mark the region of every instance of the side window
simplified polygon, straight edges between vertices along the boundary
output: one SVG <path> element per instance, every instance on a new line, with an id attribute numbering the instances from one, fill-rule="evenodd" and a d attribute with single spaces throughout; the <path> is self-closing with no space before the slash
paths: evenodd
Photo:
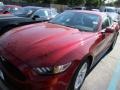
<path id="1" fill-rule="evenodd" d="M 110 25 L 112 25 L 113 21 L 111 17 L 108 16 L 109 22 L 110 20 Z"/>
<path id="2" fill-rule="evenodd" d="M 13 12 L 18 11 L 20 9 L 16 7 L 13 8 L 12 7 L 10 11 Z"/>
<path id="3" fill-rule="evenodd" d="M 105 28 L 110 26 L 110 22 L 109 18 L 106 17 L 103 21 L 102 25 L 102 29 L 106 29 Z"/>
<path id="4" fill-rule="evenodd" d="M 42 10 L 39 10 L 35 12 L 33 16 L 38 15 L 36 16 L 42 17 L 46 16 L 46 12 Z"/>

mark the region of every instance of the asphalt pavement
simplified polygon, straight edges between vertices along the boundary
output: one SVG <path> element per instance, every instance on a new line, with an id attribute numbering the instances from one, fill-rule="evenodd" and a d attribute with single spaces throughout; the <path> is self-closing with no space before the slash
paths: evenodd
<path id="1" fill-rule="evenodd" d="M 120 90 L 120 34 L 118 38 L 118 39 L 114 48 L 109 54 L 104 57 L 92 71 L 87 77 L 85 80 L 85 82 L 84 82 L 82 87 L 81 90 Z M 0 83 L 0 90 L 9 90 L 2 82 L 1 80 Z"/>

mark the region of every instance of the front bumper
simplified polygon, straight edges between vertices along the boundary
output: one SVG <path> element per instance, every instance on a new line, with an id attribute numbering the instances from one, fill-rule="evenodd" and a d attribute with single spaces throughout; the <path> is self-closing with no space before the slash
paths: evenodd
<path id="1" fill-rule="evenodd" d="M 67 90 L 68 87 L 72 77 L 77 65 L 77 63 L 72 64 L 70 68 L 66 71 L 60 74 L 54 75 L 46 75 L 42 76 L 44 75 L 40 76 L 40 75 L 35 78 L 37 79 L 30 79 L 25 76 L 17 69 L 15 71 L 11 71 L 10 69 L 11 67 L 8 68 L 4 63 L 6 63 L 5 61 L 3 64 L 3 61 L 0 61 L 0 67 L 3 73 L 5 78 L 4 82 L 11 88 L 13 88 L 10 90 L 24 90 L 22 89 L 27 90 Z M 12 65 L 12 69 L 15 68 L 16 68 L 15 66 L 10 63 L 8 64 Z M 29 74 L 30 77 L 35 77 L 31 74 Z M 15 72 L 18 71 L 20 72 Z M 16 74 L 18 75 L 13 75 Z"/>

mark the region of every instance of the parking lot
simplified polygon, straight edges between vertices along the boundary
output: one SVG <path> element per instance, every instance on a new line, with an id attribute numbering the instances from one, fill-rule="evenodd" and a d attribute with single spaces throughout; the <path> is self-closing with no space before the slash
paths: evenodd
<path id="1" fill-rule="evenodd" d="M 119 84 L 120 80 L 120 56 L 119 58 L 120 54 L 119 56 L 120 52 L 120 36 L 119 36 L 116 44 L 115 47 L 112 52 L 111 52 L 100 61 L 100 62 L 93 70 L 88 76 L 85 81 L 81 89 L 82 90 L 120 90 L 120 84 L 119 86 L 120 82 Z M 2 82 L 1 80 L 0 83 L 0 88 L 1 86 L 0 90 L 9 90 Z"/>

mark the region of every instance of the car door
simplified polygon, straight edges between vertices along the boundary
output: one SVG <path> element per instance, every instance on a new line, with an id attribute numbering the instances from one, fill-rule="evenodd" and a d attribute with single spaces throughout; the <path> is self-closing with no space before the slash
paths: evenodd
<path id="1" fill-rule="evenodd" d="M 102 27 L 103 33 L 105 40 L 104 38 L 105 41 L 103 49 L 109 48 L 110 44 L 111 45 L 116 31 L 115 30 L 116 26 L 115 26 L 113 21 L 112 20 L 108 15 L 103 23 Z M 108 28 L 114 30 L 114 32 L 107 32 L 106 29 Z"/>
<path id="2" fill-rule="evenodd" d="M 106 52 L 109 48 L 112 43 L 113 38 L 114 36 L 114 32 L 109 33 L 107 32 L 106 31 L 107 28 L 112 28 L 110 29 L 114 28 L 113 25 L 113 23 L 110 17 L 106 16 L 105 16 L 102 21 L 102 24 L 101 29 L 98 33 L 98 38 L 97 42 L 98 42 L 94 51 L 94 58 L 95 56 L 94 60 L 95 59 L 94 63 L 96 63 Z"/>

